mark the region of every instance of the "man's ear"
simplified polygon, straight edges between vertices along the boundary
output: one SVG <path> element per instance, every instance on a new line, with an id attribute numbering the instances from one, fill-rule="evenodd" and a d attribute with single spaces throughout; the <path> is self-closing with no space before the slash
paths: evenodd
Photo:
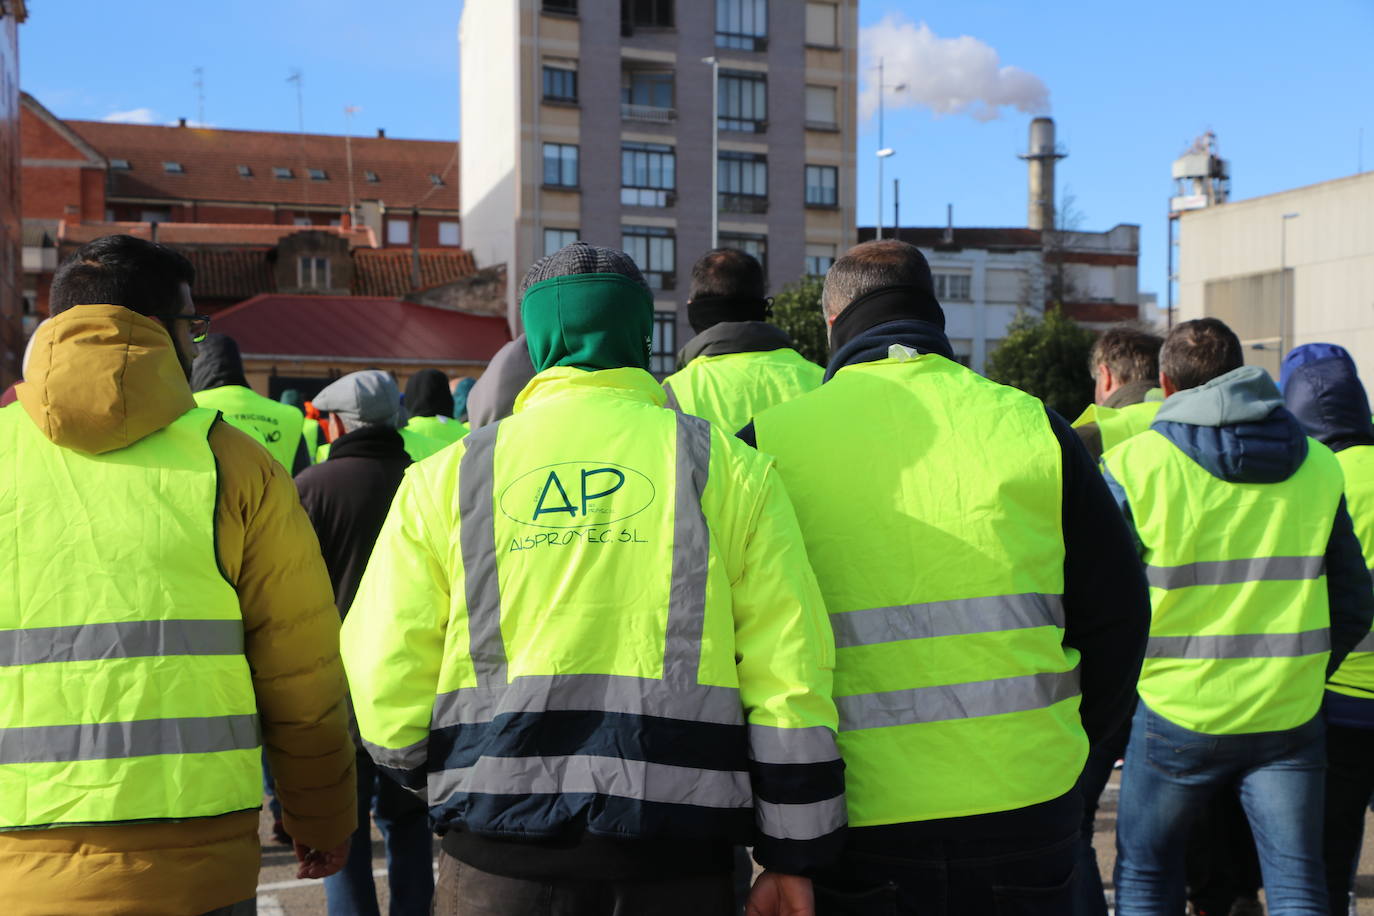
<path id="1" fill-rule="evenodd" d="M 1169 378 L 1161 371 L 1159 375 L 1159 384 L 1166 398 L 1171 396 L 1179 390 Z"/>

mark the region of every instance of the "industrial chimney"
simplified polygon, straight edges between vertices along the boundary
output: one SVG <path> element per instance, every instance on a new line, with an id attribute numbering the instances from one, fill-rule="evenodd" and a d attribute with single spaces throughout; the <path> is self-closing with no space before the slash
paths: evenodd
<path id="1" fill-rule="evenodd" d="M 1029 151 L 1018 158 L 1028 161 L 1028 228 L 1046 230 L 1055 228 L 1055 164 L 1057 160 L 1065 158 L 1067 154 L 1059 151 L 1055 142 L 1055 129 L 1053 119 L 1046 117 L 1039 117 L 1032 120 L 1029 131 Z"/>

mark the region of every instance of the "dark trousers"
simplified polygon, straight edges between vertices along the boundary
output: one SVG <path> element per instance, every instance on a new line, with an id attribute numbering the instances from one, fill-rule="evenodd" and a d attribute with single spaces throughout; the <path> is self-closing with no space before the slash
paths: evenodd
<path id="1" fill-rule="evenodd" d="M 1064 916 L 1073 912 L 1075 865 L 1080 854 L 1081 811 L 1076 804 L 1064 806 L 1033 835 L 990 835 L 979 837 L 964 829 L 959 836 L 908 843 L 885 852 L 848 846 L 838 865 L 815 878 L 817 916 Z"/>
<path id="2" fill-rule="evenodd" d="M 351 838 L 348 858 L 342 870 L 324 880 L 328 916 L 379 916 L 372 861 L 372 846 L 369 814 L 374 816 L 385 843 L 391 916 L 422 916 L 430 911 L 433 890 L 432 837 L 425 803 L 392 780 L 380 774 L 367 753 L 359 752 L 356 757 L 359 826 Z"/>
<path id="3" fill-rule="evenodd" d="M 253 916 L 257 913 L 256 898 L 248 900 L 224 907 L 217 908 L 202 915 L 204 916 Z"/>
<path id="4" fill-rule="evenodd" d="M 1330 913 L 1334 916 L 1345 916 L 1363 838 L 1366 810 L 1374 793 L 1374 731 L 1327 724 L 1328 767 L 1326 779 L 1325 824 L 1323 839 Z"/>
<path id="5" fill-rule="evenodd" d="M 475 869 L 444 852 L 440 857 L 433 916 L 641 916 L 727 916 L 733 912 L 732 872 L 636 882 L 551 880 L 543 881 L 503 877 Z"/>
<path id="6" fill-rule="evenodd" d="M 1226 916 L 1238 900 L 1257 900 L 1262 881 L 1259 859 L 1252 831 L 1235 785 L 1222 788 L 1199 812 L 1189 835 L 1186 865 L 1187 897 L 1201 916 Z"/>
<path id="7" fill-rule="evenodd" d="M 1123 757 L 1130 733 L 1129 716 L 1115 734 L 1091 749 L 1076 789 L 1083 798 L 1083 821 L 1079 852 L 1073 912 L 1074 916 L 1107 916 L 1108 912 L 1100 869 L 1093 842 L 1096 816 L 1102 794 L 1113 772 L 1115 761 Z"/>

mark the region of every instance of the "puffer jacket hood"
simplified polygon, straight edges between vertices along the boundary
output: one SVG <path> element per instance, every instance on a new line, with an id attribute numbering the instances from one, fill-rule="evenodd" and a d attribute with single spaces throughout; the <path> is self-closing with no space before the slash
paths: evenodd
<path id="1" fill-rule="evenodd" d="M 1344 348 L 1331 344 L 1318 343 L 1300 346 L 1291 351 L 1284 360 L 1280 378 L 1280 386 L 1287 406 L 1311 436 L 1336 451 L 1358 445 L 1374 445 L 1374 424 L 1366 391 L 1359 378 L 1354 361 Z"/>
<path id="2" fill-rule="evenodd" d="M 192 390 L 197 392 L 227 386 L 249 387 L 245 374 L 240 350 L 233 338 L 223 334 L 208 334 L 204 341 L 197 345 L 198 354 L 193 364 L 191 383 Z"/>
<path id="3" fill-rule="evenodd" d="M 196 405 L 169 334 L 159 322 L 122 307 L 110 305 L 80 305 L 67 310 L 48 320 L 35 333 L 26 368 L 26 381 L 17 386 L 18 399 L 40 430 L 56 445 L 99 455 L 126 447 L 163 428 Z"/>
<path id="4" fill-rule="evenodd" d="M 1307 436 L 1295 417 L 1284 407 L 1282 397 L 1270 376 L 1260 367 L 1248 366 L 1231 371 L 1195 388 L 1177 392 L 1163 403 L 1151 428 L 1160 433 L 1212 475 L 1225 481 L 1239 483 L 1277 483 L 1293 476 L 1307 456 Z"/>

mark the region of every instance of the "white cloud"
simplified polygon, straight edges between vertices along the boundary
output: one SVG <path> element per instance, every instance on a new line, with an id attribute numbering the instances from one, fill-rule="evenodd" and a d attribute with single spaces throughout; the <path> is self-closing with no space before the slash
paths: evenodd
<path id="1" fill-rule="evenodd" d="M 152 109 L 144 107 L 125 111 L 118 111 L 109 113 L 100 120 L 104 122 L 138 124 L 153 124 L 160 123 L 160 119 Z"/>
<path id="2" fill-rule="evenodd" d="M 940 38 L 923 22 L 917 24 L 896 15 L 889 15 L 876 25 L 861 31 L 861 48 L 866 64 L 866 84 L 860 96 L 862 116 L 868 118 L 877 110 L 878 86 L 874 68 L 881 57 L 885 67 L 884 82 L 888 88 L 884 102 L 886 108 L 926 107 L 938 116 L 967 114 L 980 122 L 999 118 L 1005 106 L 1026 113 L 1046 113 L 1049 109 L 1049 90 L 1039 77 L 1018 67 L 1002 65 L 997 50 L 972 36 Z M 892 87 L 905 83 L 905 91 L 894 91 Z"/>

